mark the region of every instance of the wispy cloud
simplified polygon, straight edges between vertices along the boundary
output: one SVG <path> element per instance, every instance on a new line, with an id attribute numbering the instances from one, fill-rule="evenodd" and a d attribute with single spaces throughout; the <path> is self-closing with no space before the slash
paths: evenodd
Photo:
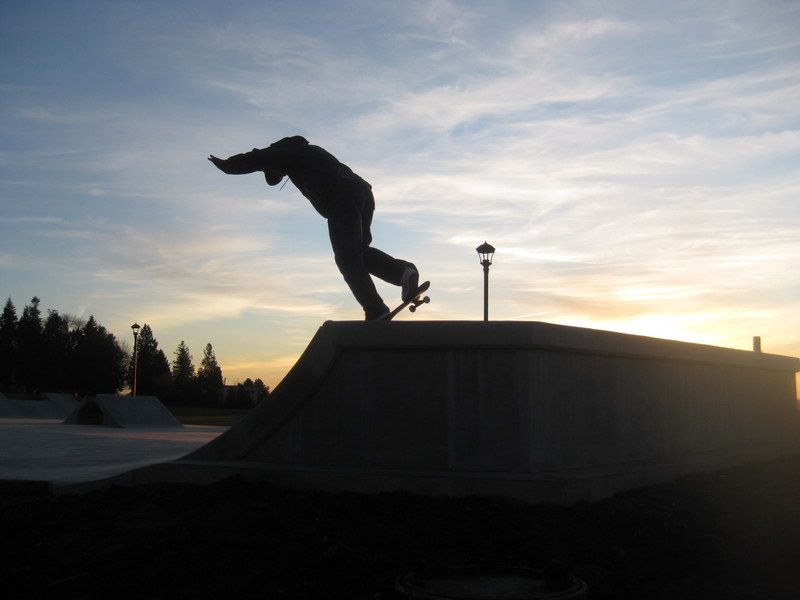
<path id="1" fill-rule="evenodd" d="M 120 117 L 117 113 L 104 110 L 102 111 L 89 111 L 85 110 L 78 112 L 69 112 L 41 106 L 28 106 L 24 107 L 18 107 L 14 112 L 15 116 L 22 119 L 57 124 L 85 124 L 102 120 L 109 120 Z"/>
<path id="2" fill-rule="evenodd" d="M 0 223 L 8 223 L 15 224 L 32 223 L 55 224 L 62 223 L 63 219 L 59 217 L 33 217 L 19 216 L 17 217 L 0 217 Z"/>

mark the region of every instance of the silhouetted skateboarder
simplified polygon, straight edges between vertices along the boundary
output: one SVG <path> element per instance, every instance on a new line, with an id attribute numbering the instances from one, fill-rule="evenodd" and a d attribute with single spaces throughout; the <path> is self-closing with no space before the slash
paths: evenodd
<path id="1" fill-rule="evenodd" d="M 366 320 L 377 320 L 388 315 L 389 309 L 378 293 L 370 275 L 374 275 L 387 282 L 402 287 L 402 301 L 413 298 L 418 287 L 419 275 L 413 263 L 394 258 L 370 245 L 372 240 L 370 229 L 375 206 L 371 185 L 321 147 L 312 145 L 300 135 L 281 139 L 267 147 L 221 159 L 212 155 L 208 158 L 217 168 L 228 174 L 244 174 L 262 171 L 268 184 L 275 187 L 286 175 L 320 214 L 327 219 L 330 238 L 337 265 L 354 296 L 364 310 Z"/>

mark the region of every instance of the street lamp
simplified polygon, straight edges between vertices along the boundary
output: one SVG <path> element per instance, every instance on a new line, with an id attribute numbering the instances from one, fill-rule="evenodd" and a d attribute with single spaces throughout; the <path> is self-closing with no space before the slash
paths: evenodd
<path id="1" fill-rule="evenodd" d="M 486 242 L 475 249 L 479 255 L 480 263 L 483 267 L 484 273 L 484 321 L 488 321 L 488 282 L 489 266 L 492 264 L 492 260 L 495 248 Z"/>
<path id="2" fill-rule="evenodd" d="M 137 395 L 137 387 L 138 365 L 138 337 L 140 326 L 135 322 L 131 327 L 133 333 L 134 339 L 134 371 L 133 378 L 132 395 L 135 396 Z"/>

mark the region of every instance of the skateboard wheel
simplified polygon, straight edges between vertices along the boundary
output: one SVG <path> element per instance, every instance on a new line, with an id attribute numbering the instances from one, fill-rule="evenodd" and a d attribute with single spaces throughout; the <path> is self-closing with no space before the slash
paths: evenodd
<path id="1" fill-rule="evenodd" d="M 430 298 L 427 296 L 425 296 L 422 300 L 423 303 L 428 303 L 430 302 Z"/>
<path id="2" fill-rule="evenodd" d="M 412 305 L 409 308 L 410 312 L 412 312 L 412 313 L 416 311 L 416 306 Z"/>

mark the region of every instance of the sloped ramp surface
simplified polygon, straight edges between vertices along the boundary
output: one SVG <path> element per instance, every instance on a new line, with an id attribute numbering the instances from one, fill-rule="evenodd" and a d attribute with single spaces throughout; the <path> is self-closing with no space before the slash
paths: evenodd
<path id="1" fill-rule="evenodd" d="M 155 396 L 125 396 L 101 394 L 84 400 L 64 422 L 69 424 L 96 425 L 124 428 L 179 428 L 183 426 Z"/>
<path id="2" fill-rule="evenodd" d="M 69 394 L 51 394 L 47 393 L 38 398 L 29 398 L 23 399 L 9 398 L 0 393 L 0 418 L 62 420 L 68 417 L 79 403 Z"/>
<path id="3" fill-rule="evenodd" d="M 61 414 L 64 419 L 68 418 L 78 406 L 79 402 L 75 397 L 70 394 L 62 393 L 55 393 L 47 392 L 42 394 L 43 398 L 53 404 Z"/>

